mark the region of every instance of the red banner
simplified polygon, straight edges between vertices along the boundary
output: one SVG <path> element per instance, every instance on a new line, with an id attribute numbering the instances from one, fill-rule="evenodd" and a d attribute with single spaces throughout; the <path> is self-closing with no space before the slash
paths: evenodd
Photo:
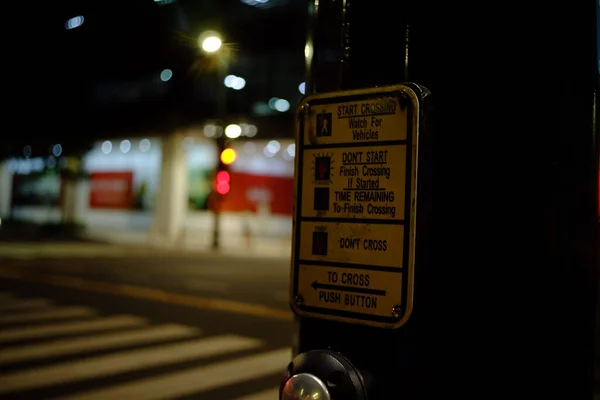
<path id="1" fill-rule="evenodd" d="M 127 171 L 122 172 L 93 172 L 90 176 L 90 195 L 89 204 L 90 208 L 117 209 L 132 209 L 134 205 L 133 180 L 133 172 Z"/>
<path id="2" fill-rule="evenodd" d="M 271 214 L 282 215 L 292 215 L 293 209 L 293 188 L 294 182 L 293 177 L 279 177 L 255 175 L 231 171 L 231 190 L 225 197 L 220 205 L 220 211 L 244 211 L 259 212 L 262 210 L 268 210 Z"/>

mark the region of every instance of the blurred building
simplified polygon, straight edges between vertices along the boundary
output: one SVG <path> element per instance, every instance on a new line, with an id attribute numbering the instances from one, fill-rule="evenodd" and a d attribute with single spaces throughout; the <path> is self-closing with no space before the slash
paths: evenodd
<path id="1" fill-rule="evenodd" d="M 210 136 L 218 127 L 208 124 L 163 137 L 129 138 L 112 138 L 96 142 L 93 147 L 83 158 L 83 167 L 88 177 L 77 183 L 75 220 L 85 224 L 91 233 L 112 238 L 130 234 L 149 235 L 151 240 L 172 243 L 192 235 L 196 241 L 210 242 L 213 223 L 212 215 L 208 208 L 208 197 L 212 190 L 215 168 L 219 154 L 214 140 Z M 231 190 L 226 196 L 222 206 L 223 213 L 222 226 L 224 237 L 237 238 L 249 233 L 256 237 L 287 237 L 291 234 L 295 145 L 292 139 L 255 140 L 256 125 L 243 124 L 245 135 L 231 143 L 238 156 L 231 166 Z M 58 171 L 66 159 L 57 150 L 54 155 L 44 157 L 14 158 L 4 162 L 0 179 L 0 216 L 41 223 L 62 221 L 65 197 L 64 184 Z"/>
<path id="2" fill-rule="evenodd" d="M 226 211 L 222 223 L 224 233 L 250 230 L 257 235 L 288 235 L 291 231 L 294 119 L 294 111 L 305 90 L 306 37 L 308 1 L 300 0 L 131 0 L 120 2 L 66 0 L 58 3 L 8 2 L 4 13 L 26 19 L 29 37 L 44 38 L 33 47 L 21 34 L 12 35 L 3 52 L 12 65 L 10 78 L 3 87 L 7 100 L 4 124 L 19 127 L 7 140 L 0 141 L 0 160 L 7 159 L 0 170 L 0 215 L 38 221 L 57 221 L 66 198 L 76 197 L 74 214 L 92 229 L 114 230 L 115 235 L 126 231 L 149 232 L 160 240 L 176 240 L 190 232 L 210 232 L 212 221 L 206 207 L 210 176 L 216 165 L 217 154 L 214 137 L 229 124 L 244 126 L 245 133 L 233 143 L 239 156 L 233 166 L 231 191 L 223 205 Z M 67 191 L 58 171 L 70 155 L 83 155 L 83 167 L 89 177 Z M 203 51 L 199 38 L 209 30 L 222 38 L 222 48 L 216 54 Z"/>

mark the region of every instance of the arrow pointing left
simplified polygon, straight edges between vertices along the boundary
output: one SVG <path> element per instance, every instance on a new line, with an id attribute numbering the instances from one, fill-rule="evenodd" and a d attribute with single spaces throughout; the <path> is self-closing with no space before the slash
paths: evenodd
<path id="1" fill-rule="evenodd" d="M 319 283 L 316 279 L 311 285 L 312 288 L 316 290 L 320 289 L 324 289 L 341 291 L 354 293 L 369 294 L 373 295 L 386 296 L 386 290 L 373 289 L 365 288 L 359 288 L 353 287 L 328 284 Z"/>

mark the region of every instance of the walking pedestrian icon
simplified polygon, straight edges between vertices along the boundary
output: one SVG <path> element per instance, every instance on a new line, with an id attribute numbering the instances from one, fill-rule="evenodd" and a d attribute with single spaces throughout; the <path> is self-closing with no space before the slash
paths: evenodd
<path id="1" fill-rule="evenodd" d="M 326 137 L 331 136 L 332 122 L 332 113 L 321 113 L 317 115 L 317 128 L 316 137 Z"/>

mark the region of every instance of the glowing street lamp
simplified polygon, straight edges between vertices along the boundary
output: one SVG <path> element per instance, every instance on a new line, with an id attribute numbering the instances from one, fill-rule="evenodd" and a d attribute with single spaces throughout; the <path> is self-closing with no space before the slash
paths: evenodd
<path id="1" fill-rule="evenodd" d="M 222 45 L 222 41 L 219 34 L 213 31 L 207 31 L 200 35 L 199 42 L 201 49 L 207 53 L 212 53 L 216 52 L 220 49 Z"/>
<path id="2" fill-rule="evenodd" d="M 198 44 L 202 51 L 208 55 L 208 57 L 202 57 L 205 61 L 213 66 L 217 71 L 218 77 L 217 110 L 217 117 L 223 119 L 226 114 L 226 89 L 220 85 L 224 82 L 227 70 L 228 54 L 229 47 L 223 47 L 221 36 L 218 32 L 212 31 L 206 31 L 201 34 L 198 39 Z M 236 155 L 234 149 L 226 149 L 225 137 L 216 137 L 217 145 L 222 151 L 220 160 L 222 164 L 217 165 L 217 181 L 214 189 L 217 194 L 224 195 L 228 193 L 230 188 L 229 177 L 229 173 L 221 167 L 231 164 L 235 159 Z M 217 206 L 213 211 L 214 218 L 213 229 L 213 240 L 212 247 L 215 249 L 219 248 L 220 236 L 220 211 Z M 236 125 L 229 125 L 225 130 L 225 135 L 229 138 L 239 137 L 241 133 L 241 128 Z"/>
<path id="3" fill-rule="evenodd" d="M 229 138 L 233 139 L 237 138 L 241 135 L 242 131 L 242 129 L 239 125 L 235 124 L 230 124 L 232 125 L 228 125 L 225 129 L 225 135 Z"/>

